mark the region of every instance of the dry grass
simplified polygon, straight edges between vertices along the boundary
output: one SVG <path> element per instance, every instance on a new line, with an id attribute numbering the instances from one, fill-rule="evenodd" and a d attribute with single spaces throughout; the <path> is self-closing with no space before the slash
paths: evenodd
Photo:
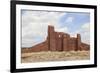
<path id="1" fill-rule="evenodd" d="M 63 61 L 76 60 L 85 60 L 90 59 L 90 52 L 88 51 L 75 51 L 65 52 L 67 51 L 59 52 L 53 52 L 47 51 L 49 52 L 40 52 L 26 53 L 22 53 L 21 60 L 22 63 L 28 63 L 37 62 L 50 61 Z"/>

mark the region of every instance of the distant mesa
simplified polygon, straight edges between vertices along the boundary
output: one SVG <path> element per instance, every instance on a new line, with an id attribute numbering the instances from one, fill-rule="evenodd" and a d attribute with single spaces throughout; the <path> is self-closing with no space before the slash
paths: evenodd
<path id="1" fill-rule="evenodd" d="M 47 39 L 43 42 L 34 46 L 33 46 L 29 48 L 22 48 L 22 52 L 33 52 L 48 51 L 79 51 L 86 50 L 86 51 L 90 50 L 90 45 L 89 45 L 85 43 L 81 42 L 81 35 L 79 34 L 77 34 L 77 37 L 70 37 L 70 35 L 66 33 L 62 32 L 57 32 L 55 31 L 53 26 L 49 25 L 48 28 L 48 34 Z"/>

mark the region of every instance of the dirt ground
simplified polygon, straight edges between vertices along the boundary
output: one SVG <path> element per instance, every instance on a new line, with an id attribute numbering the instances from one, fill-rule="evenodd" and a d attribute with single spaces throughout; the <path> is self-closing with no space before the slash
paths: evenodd
<path id="1" fill-rule="evenodd" d="M 52 61 L 65 61 L 78 60 L 86 60 L 90 59 L 90 52 L 88 51 L 75 51 L 65 52 L 67 51 L 59 52 L 53 52 L 49 51 L 47 52 L 40 52 L 26 53 L 22 53 L 21 56 L 21 61 L 22 63 L 26 63 L 39 62 Z"/>

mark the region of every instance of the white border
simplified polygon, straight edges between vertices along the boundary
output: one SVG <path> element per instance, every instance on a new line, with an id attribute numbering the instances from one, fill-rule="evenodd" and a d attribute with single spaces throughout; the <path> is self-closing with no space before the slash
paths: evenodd
<path id="1" fill-rule="evenodd" d="M 64 66 L 79 65 L 94 64 L 94 10 L 92 9 L 76 8 L 72 8 L 68 7 L 64 8 L 66 7 L 55 7 L 45 6 L 41 6 L 27 5 L 16 5 L 16 67 L 17 69 L 26 68 L 31 68 L 46 67 L 60 66 Z M 21 9 L 25 9 L 36 10 L 43 10 L 58 11 L 63 11 L 78 12 L 89 12 L 90 14 L 90 34 L 91 32 L 90 37 L 91 35 L 90 40 L 90 49 L 91 47 L 90 54 L 90 60 L 86 60 L 76 61 L 67 61 L 53 62 L 46 62 L 32 63 L 21 63 L 21 47 L 20 49 L 21 45 L 21 36 L 20 38 L 21 30 L 21 16 L 20 18 L 21 14 Z"/>

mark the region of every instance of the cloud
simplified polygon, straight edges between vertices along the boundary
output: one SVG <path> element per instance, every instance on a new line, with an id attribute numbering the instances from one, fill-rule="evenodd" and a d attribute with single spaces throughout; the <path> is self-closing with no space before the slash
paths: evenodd
<path id="1" fill-rule="evenodd" d="M 66 27 L 61 28 L 55 29 L 55 31 L 60 32 L 66 32 L 67 33 L 68 32 L 68 28 Z"/>
<path id="2" fill-rule="evenodd" d="M 65 13 L 58 12 L 54 12 L 42 11 L 35 11 L 23 10 L 22 13 L 22 47 L 30 47 L 46 40 L 47 34 L 48 25 L 53 25 L 55 28 L 56 29 L 60 31 L 65 31 L 68 29 L 66 28 L 59 28 L 60 26 L 59 27 L 57 20 L 58 22 L 59 18 Z"/>
<path id="3" fill-rule="evenodd" d="M 22 10 L 22 47 L 30 47 L 42 42 L 46 40 L 47 36 L 47 33 L 48 25 L 53 25 L 55 27 L 55 31 L 69 33 L 72 35 L 70 36 L 76 36 L 77 33 L 80 33 L 82 38 L 82 42 L 89 43 L 90 35 L 90 28 L 89 23 L 81 24 L 81 25 L 80 29 L 75 30 L 77 29 L 74 30 L 76 31 L 69 32 L 69 29 L 73 30 L 73 27 L 71 27 L 73 25 L 63 25 L 64 22 L 68 23 L 72 23 L 70 24 L 74 23 L 74 15 L 70 16 L 67 17 L 67 12 L 58 12 L 42 11 L 36 11 L 26 10 Z M 62 20 L 61 24 L 60 21 L 59 23 L 60 19 L 62 19 Z M 79 25 L 75 26 L 78 27 L 78 26 Z M 70 27 L 66 27 L 69 26 L 70 26 Z M 63 17 L 65 18 L 62 18 Z"/>
<path id="4" fill-rule="evenodd" d="M 68 17 L 65 22 L 68 23 L 72 23 L 74 19 L 74 17 Z"/>
<path id="5" fill-rule="evenodd" d="M 90 24 L 88 23 L 86 23 L 82 25 L 81 28 L 89 31 L 90 29 Z"/>
<path id="6" fill-rule="evenodd" d="M 80 33 L 81 35 L 82 42 L 89 44 L 90 44 L 90 24 L 88 23 L 84 23 L 86 24 L 82 24 L 82 25 L 78 31 L 75 33 Z"/>

